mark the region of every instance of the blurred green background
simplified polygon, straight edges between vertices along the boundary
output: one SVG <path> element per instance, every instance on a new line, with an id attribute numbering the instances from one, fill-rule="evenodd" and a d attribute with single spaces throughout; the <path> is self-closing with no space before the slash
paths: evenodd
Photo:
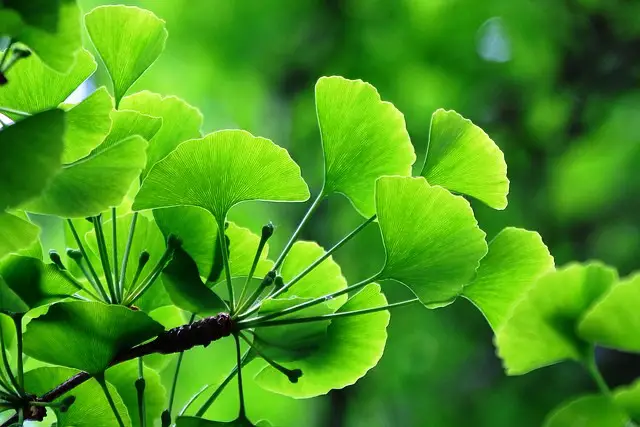
<path id="1" fill-rule="evenodd" d="M 313 191 L 320 189 L 322 160 L 314 108 L 313 89 L 317 77 L 335 74 L 370 82 L 405 114 L 420 166 L 424 158 L 431 114 L 438 107 L 454 109 L 484 128 L 505 153 L 512 187 L 507 210 L 498 213 L 474 202 L 478 218 L 490 238 L 507 224 L 539 231 L 559 264 L 596 258 L 616 266 L 624 276 L 638 267 L 640 244 L 640 86 L 640 1 L 625 0 L 188 0 L 120 1 L 80 0 L 84 10 L 106 3 L 136 4 L 151 10 L 168 22 L 169 38 L 165 53 L 134 87 L 179 96 L 201 109 L 205 117 L 205 132 L 226 128 L 243 128 L 289 149 Z M 449 307 L 434 311 L 413 307 L 393 312 L 386 352 L 380 364 L 355 385 L 322 398 L 297 401 L 249 387 L 247 409 L 252 420 L 267 418 L 278 426 L 384 427 L 389 426 L 538 426 L 550 410 L 570 396 L 596 389 L 576 365 L 565 364 L 543 369 L 522 377 L 506 377 L 494 352 L 491 331 L 479 312 L 463 299 Z M 230 341 L 187 353 L 177 396 L 178 408 L 204 384 L 220 382 L 234 362 Z M 347 201 L 339 197 L 327 201 L 302 236 L 329 247 L 361 221 Z M 271 253 L 280 249 L 307 206 L 245 204 L 234 210 L 233 219 L 256 230 L 270 219 L 279 226 Z M 383 261 L 378 230 L 372 227 L 336 255 L 348 280 L 355 281 L 378 269 Z M 598 359 L 611 385 L 624 384 L 640 374 L 640 360 L 618 353 L 602 352 Z M 230 420 L 237 411 L 236 388 L 231 386 L 209 414 L 213 419 Z M 408 295 L 399 284 L 383 284 L 391 300 Z M 162 374 L 168 383 L 175 359 Z M 96 83 L 107 83 L 106 76 L 98 75 Z"/>

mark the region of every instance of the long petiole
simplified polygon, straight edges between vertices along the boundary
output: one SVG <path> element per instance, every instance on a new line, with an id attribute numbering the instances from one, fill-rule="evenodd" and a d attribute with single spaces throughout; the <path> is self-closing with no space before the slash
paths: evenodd
<path id="1" fill-rule="evenodd" d="M 327 251 L 319 258 L 287 283 L 280 289 L 275 291 L 271 296 L 273 298 L 277 297 L 299 281 L 312 271 L 319 265 L 328 258 L 336 251 L 349 241 L 378 217 L 374 215 L 357 227 Z"/>
<path id="2" fill-rule="evenodd" d="M 239 418 L 246 418 L 246 411 L 245 407 L 244 394 L 242 374 L 242 357 L 241 353 L 240 342 L 238 334 L 233 334 L 236 346 L 236 365 L 238 368 L 237 374 L 238 378 L 239 404 Z"/>
<path id="3" fill-rule="evenodd" d="M 223 381 L 218 387 L 205 402 L 195 414 L 196 417 L 203 417 L 204 415 L 217 398 L 224 390 L 229 383 L 235 376 L 238 372 L 239 366 L 244 366 L 252 360 L 251 353 L 252 355 L 251 348 L 244 353 L 240 365 L 235 365 L 231 371 Z M 181 412 L 181 415 L 185 413 L 189 406 L 185 406 Z"/>
<path id="4" fill-rule="evenodd" d="M 107 249 L 102 226 L 102 220 L 100 215 L 92 218 L 94 226 L 98 248 L 101 262 L 109 291 L 110 298 L 112 303 L 116 303 L 120 302 L 117 297 L 109 260 L 109 255 Z"/>
<path id="5" fill-rule="evenodd" d="M 98 301 L 102 299 L 92 291 L 84 286 L 74 277 L 66 270 L 58 269 L 58 270 L 63 278 L 79 291 L 87 293 L 92 299 Z"/>
<path id="6" fill-rule="evenodd" d="M 14 322 L 15 327 L 16 331 L 17 355 L 17 380 L 19 387 L 18 391 L 24 391 L 24 376 L 23 343 L 22 322 L 23 314 L 16 314 L 11 317 Z"/>
<path id="7" fill-rule="evenodd" d="M 591 376 L 598 387 L 601 393 L 605 396 L 609 397 L 612 395 L 611 391 L 599 370 L 596 363 L 595 357 L 595 353 L 596 352 L 592 351 L 588 358 L 584 362 L 585 368 Z"/>
<path id="8" fill-rule="evenodd" d="M 119 277 L 118 262 L 118 257 L 117 230 L 117 222 L 116 209 L 114 206 L 111 211 L 112 217 L 112 242 L 113 262 L 113 266 L 114 286 L 118 300 L 118 301 L 122 301 L 122 291 L 119 285 L 120 281 Z"/>
<path id="9" fill-rule="evenodd" d="M 179 353 L 177 362 L 176 367 L 173 378 L 169 397 L 168 408 L 168 412 L 170 416 L 171 414 L 178 380 L 181 366 L 184 355 L 184 351 Z M 195 313 L 190 316 L 189 324 L 192 324 L 195 319 Z"/>
<path id="10" fill-rule="evenodd" d="M 146 291 L 151 287 L 160 275 L 171 259 L 175 250 L 173 246 L 169 245 L 156 265 L 153 269 L 142 282 L 141 284 L 131 291 L 129 295 L 125 300 L 123 304 L 128 306 L 134 303 L 138 299 L 143 296 Z"/>
<path id="11" fill-rule="evenodd" d="M 207 390 L 211 387 L 211 384 L 206 384 L 208 385 L 203 386 L 197 393 L 190 397 L 190 398 L 179 412 L 178 417 L 182 417 L 185 413 L 200 396 Z"/>
<path id="12" fill-rule="evenodd" d="M 274 320 L 258 321 L 253 319 L 239 323 L 236 325 L 242 329 L 256 328 L 285 325 L 332 320 L 338 318 L 362 315 L 388 310 L 392 308 L 405 306 L 419 302 L 419 298 L 414 298 L 414 299 L 393 303 L 383 306 L 345 312 L 335 313 L 324 315 L 301 318 L 284 319 Z"/>
<path id="13" fill-rule="evenodd" d="M 336 297 L 343 295 L 361 288 L 375 281 L 380 277 L 380 273 L 376 273 L 375 275 L 369 278 L 336 292 L 316 298 L 301 304 L 287 308 L 279 312 L 272 313 L 252 319 L 250 320 L 253 322 L 262 322 L 296 312 L 330 300 Z"/>
<path id="14" fill-rule="evenodd" d="M 9 379 L 14 389 L 20 394 L 22 394 L 22 392 L 19 384 L 11 369 L 11 367 L 8 360 L 4 338 L 4 333 L 1 320 L 0 323 L 0 346 L 2 347 L 1 351 L 1 355 L 4 368 L 5 372 Z"/>
<path id="15" fill-rule="evenodd" d="M 129 229 L 128 237 L 123 256 L 120 274 L 119 287 L 121 295 L 124 295 L 124 286 L 125 284 L 127 267 L 133 241 L 138 214 L 138 212 L 135 212 L 132 217 L 132 220 Z M 130 285 L 133 286 L 133 284 Z"/>
<path id="16" fill-rule="evenodd" d="M 258 264 L 260 260 L 261 255 L 268 240 L 273 233 L 274 226 L 271 223 L 263 227 L 260 240 L 250 270 L 238 299 L 238 308 L 237 312 L 241 313 L 245 306 L 253 303 L 248 301 L 247 300 L 248 304 L 243 303 L 245 295 L 247 291 L 250 282 L 253 277 Z"/>
<path id="17" fill-rule="evenodd" d="M 144 394 L 146 386 L 146 382 L 144 378 L 144 367 L 142 357 L 138 357 L 138 377 L 135 382 L 136 391 L 140 425 L 142 427 L 146 427 L 146 408 Z"/>
<path id="18" fill-rule="evenodd" d="M 290 382 L 295 383 L 297 382 L 300 376 L 302 376 L 302 372 L 300 369 L 296 369 L 292 370 L 287 368 L 276 362 L 271 358 L 265 354 L 247 338 L 244 334 L 241 333 L 239 334 L 242 338 L 250 347 L 250 348 L 270 365 L 277 370 L 283 374 L 288 378 Z"/>
<path id="19" fill-rule="evenodd" d="M 84 258 L 90 273 L 90 275 L 85 273 L 85 275 L 90 282 L 91 282 L 90 276 L 93 278 L 93 283 L 96 288 L 103 297 L 105 302 L 107 302 L 108 298 L 105 290 L 95 270 L 88 257 L 87 253 L 75 228 L 71 219 L 67 219 L 70 229 L 83 258 Z M 79 260 L 78 262 L 79 266 L 81 263 Z"/>
<path id="20" fill-rule="evenodd" d="M 95 376 L 95 378 L 100 385 L 107 400 L 113 412 L 120 427 L 124 427 L 124 423 L 118 411 L 114 401 L 109 390 L 104 377 L 104 372 Z"/>
<path id="21" fill-rule="evenodd" d="M 323 189 L 319 194 L 307 211 L 305 215 L 294 232 L 276 261 L 272 269 L 272 270 L 277 271 L 285 259 L 302 230 L 315 211 L 316 211 L 325 196 Z"/>
<path id="22" fill-rule="evenodd" d="M 225 231 L 225 225 L 223 220 L 218 223 L 218 238 L 220 239 L 221 249 L 222 256 L 226 282 L 227 286 L 227 290 L 229 295 L 230 314 L 233 316 L 235 309 L 235 303 L 234 290 L 232 284 L 231 274 L 229 262 L 229 255 L 224 229 Z"/>

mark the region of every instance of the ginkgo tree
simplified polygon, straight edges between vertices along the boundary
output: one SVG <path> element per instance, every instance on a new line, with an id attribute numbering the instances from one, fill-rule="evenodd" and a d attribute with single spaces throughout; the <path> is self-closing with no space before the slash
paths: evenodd
<path id="1" fill-rule="evenodd" d="M 182 427 L 271 425 L 265 420 L 247 418 L 243 386 L 248 380 L 271 392 L 298 398 L 309 398 L 352 385 L 376 365 L 384 353 L 391 310 L 415 303 L 433 310 L 465 297 L 479 308 L 495 333 L 495 343 L 508 375 L 518 375 L 566 360 L 579 363 L 592 375 L 601 393 L 580 397 L 560 406 L 546 421 L 546 426 L 624 426 L 640 418 L 640 383 L 610 391 L 594 360 L 595 346 L 640 352 L 638 302 L 640 298 L 640 276 L 619 279 L 614 268 L 595 262 L 555 268 L 553 259 L 538 233 L 509 226 L 487 243 L 468 199 L 473 198 L 497 210 L 506 208 L 509 183 L 503 153 L 484 131 L 454 111 L 437 110 L 432 117 L 427 156 L 418 176 L 411 176 L 416 157 L 402 114 L 368 83 L 336 76 L 320 78 L 314 88 L 320 140 L 324 156 L 324 179 L 321 188 L 310 191 L 297 164 L 283 147 L 242 130 L 221 130 L 202 136 L 203 115 L 183 100 L 146 91 L 131 93 L 130 87 L 160 56 L 168 35 L 163 21 L 147 10 L 124 6 L 100 6 L 82 17 L 74 0 L 60 0 L 29 9 L 21 1 L 5 1 L 0 11 L 0 29 L 9 41 L 0 58 L 0 109 L 4 118 L 0 136 L 0 407 L 7 426 L 43 420 L 49 408 L 56 415 L 58 427 L 175 425 Z M 184 351 L 222 339 L 234 341 L 236 364 L 221 383 L 202 377 L 204 387 L 178 412 L 173 405 Z M 234 206 L 247 201 L 304 202 L 315 197 L 282 251 L 271 255 L 268 240 L 277 231 L 271 223 L 252 231 L 227 219 Z M 361 224 L 328 249 L 298 238 L 319 205 L 340 192 L 363 218 Z M 367 227 L 379 227 L 386 256 L 377 273 L 349 284 L 332 255 Z M 112 87 L 100 87 L 75 106 L 64 103 L 68 96 L 97 70 L 98 62 L 81 43 L 82 25 L 110 78 Z M 235 379 L 240 403 L 237 419 L 228 423 L 206 419 L 209 408 Z M 160 381 L 158 354 L 180 354 L 169 390 Z M 381 286 L 407 286 L 416 298 L 389 303 Z M 242 374 L 247 364 L 262 364 L 254 379 Z M 38 363 L 26 369 L 25 355 Z M 172 309 L 172 319 L 161 314 Z"/>

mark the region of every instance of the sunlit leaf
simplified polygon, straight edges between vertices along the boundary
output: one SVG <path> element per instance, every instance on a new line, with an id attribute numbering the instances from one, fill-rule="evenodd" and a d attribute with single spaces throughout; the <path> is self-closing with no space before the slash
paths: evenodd
<path id="1" fill-rule="evenodd" d="M 19 12 L 25 24 L 19 27 L 19 32 L 9 34 L 27 45 L 37 53 L 48 66 L 61 73 L 67 72 L 74 63 L 74 53 L 81 48 L 82 41 L 81 37 L 80 14 L 80 8 L 75 0 L 40 1 L 37 5 L 31 1 L 27 2 L 20 0 L 4 0 L 3 5 Z"/>
<path id="2" fill-rule="evenodd" d="M 80 369 L 92 374 L 103 372 L 118 353 L 157 336 L 164 331 L 163 326 L 153 320 L 145 313 L 117 305 L 108 305 L 98 302 L 71 301 L 58 303 L 50 306 L 46 314 L 34 319 L 28 324 L 24 337 L 24 345 L 25 353 L 36 359 L 53 364 Z"/>
<path id="3" fill-rule="evenodd" d="M 507 166 L 502 152 L 483 130 L 454 111 L 448 111 L 440 109 L 433 114 L 432 118 L 427 156 L 421 175 L 425 177 L 430 184 L 442 186 L 453 192 L 465 194 L 478 199 L 496 209 L 504 209 L 507 205 L 507 196 L 509 189 L 509 181 L 507 177 Z"/>
<path id="4" fill-rule="evenodd" d="M 57 419 L 57 427 L 119 427 L 116 419 L 98 383 L 94 380 L 89 380 L 53 401 L 60 404 L 67 396 L 74 396 L 75 400 L 67 412 L 62 412 L 58 409 L 54 409 Z M 37 395 L 42 395 L 77 374 L 78 370 L 62 367 L 44 367 L 25 372 L 25 384 L 27 391 Z M 123 400 L 116 389 L 112 384 L 107 384 L 118 411 L 121 416 L 126 427 L 132 426 L 131 419 Z"/>
<path id="5" fill-rule="evenodd" d="M 203 138 L 187 141 L 181 144 L 171 153 L 152 167 L 136 197 L 133 207 L 136 210 L 177 206 L 199 206 L 206 209 L 213 214 L 218 222 L 223 222 L 229 209 L 240 202 L 252 200 L 279 201 L 305 201 L 310 195 L 306 184 L 300 174 L 300 169 L 284 149 L 263 138 L 255 137 L 247 132 L 238 130 L 228 130 L 211 133 Z"/>
<path id="6" fill-rule="evenodd" d="M 181 142 L 201 136 L 200 129 L 203 122 L 203 117 L 199 110 L 181 99 L 174 96 L 163 97 L 158 94 L 147 91 L 143 91 L 123 98 L 119 108 L 123 109 L 134 110 L 150 116 L 162 118 L 162 127 L 153 139 L 149 139 L 149 147 L 147 153 L 147 169 L 148 169 L 176 148 Z"/>
<path id="7" fill-rule="evenodd" d="M 39 227 L 30 222 L 13 215 L 6 212 L 0 212 L 0 259 L 9 254 L 25 248 L 37 241 L 39 233 Z"/>
<path id="8" fill-rule="evenodd" d="M 76 55 L 74 64 L 68 73 L 61 74 L 49 68 L 35 55 L 20 60 L 7 72 L 7 78 L 12 83 L 4 86 L 0 92 L 0 105 L 31 114 L 55 108 L 66 100 L 69 95 L 83 82 L 93 74 L 97 67 L 96 63 L 91 54 L 85 50 L 79 50 Z"/>
<path id="9" fill-rule="evenodd" d="M 319 348 L 306 358 L 282 364 L 291 369 L 301 369 L 303 374 L 297 383 L 291 383 L 286 376 L 268 365 L 256 377 L 257 384 L 270 391 L 298 398 L 306 398 L 324 394 L 333 389 L 343 388 L 354 383 L 377 364 L 383 353 L 387 336 L 386 329 L 390 316 L 386 310 L 365 315 L 345 317 L 334 319 L 328 328 L 326 337 Z M 370 284 L 349 299 L 337 312 L 340 313 L 386 305 L 387 301 L 377 284 Z"/>
<path id="10" fill-rule="evenodd" d="M 620 387 L 615 390 L 613 396 L 614 401 L 617 406 L 625 411 L 628 416 L 634 420 L 640 419 L 640 381 L 636 380 L 635 382 L 627 386 Z"/>
<path id="11" fill-rule="evenodd" d="M 111 207 L 120 204 L 134 179 L 139 176 L 146 162 L 145 150 L 147 145 L 146 141 L 139 136 L 132 136 L 103 151 L 97 150 L 91 155 L 76 162 L 64 166 L 60 172 L 54 176 L 40 196 L 26 205 L 24 209 L 32 212 L 55 215 L 68 218 L 95 216 Z"/>
<path id="12" fill-rule="evenodd" d="M 625 351 L 640 352 L 640 337 L 635 333 L 640 327 L 640 314 L 636 309 L 640 303 L 640 274 L 636 274 L 614 286 L 597 302 L 586 312 L 578 327 L 580 336 L 584 339 L 602 346 L 619 349 Z"/>
<path id="13" fill-rule="evenodd" d="M 262 420 L 254 424 L 246 419 L 239 419 L 227 422 L 218 421 L 214 421 L 196 417 L 181 416 L 176 419 L 176 427 L 271 427 L 270 423 L 264 420 Z"/>
<path id="14" fill-rule="evenodd" d="M 565 403 L 550 414 L 544 423 L 544 427 L 624 427 L 628 425 L 629 417 L 607 396 L 593 395 L 578 398 Z"/>
<path id="15" fill-rule="evenodd" d="M 591 346 L 577 335 L 576 329 L 580 319 L 594 302 L 606 292 L 617 279 L 616 271 L 599 263 L 592 263 L 584 265 L 573 264 L 542 276 L 519 303 L 513 309 L 511 317 L 507 318 L 497 333 L 496 342 L 499 354 L 509 375 L 517 375 L 564 360 L 584 361 L 590 352 Z"/>
<path id="16" fill-rule="evenodd" d="M 160 129 L 162 125 L 162 118 L 152 117 L 135 111 L 125 110 L 112 110 L 111 117 L 113 123 L 109 132 L 104 141 L 99 147 L 100 151 L 104 150 L 133 135 L 138 135 L 149 142 Z"/>
<path id="17" fill-rule="evenodd" d="M 101 87 L 84 100 L 69 110 L 66 114 L 65 148 L 63 154 L 63 163 L 71 163 L 87 155 L 97 146 L 102 143 L 107 134 L 110 132 L 112 121 L 110 116 L 113 106 L 113 101 L 105 87 Z"/>
<path id="18" fill-rule="evenodd" d="M 78 291 L 60 275 L 56 267 L 52 264 L 45 264 L 38 259 L 26 256 L 10 255 L 3 260 L 0 264 L 0 310 L 6 312 L 25 313 L 31 309 L 64 298 Z"/>
<path id="19" fill-rule="evenodd" d="M 474 280 L 464 288 L 463 294 L 479 308 L 495 332 L 499 328 L 510 313 L 512 308 L 534 284 L 541 275 L 554 268 L 554 260 L 538 233 L 516 228 L 508 227 L 501 231 L 489 244 L 488 254 L 482 259 Z"/>
<path id="20" fill-rule="evenodd" d="M 316 107 L 324 154 L 325 168 L 324 194 L 337 192 L 346 195 L 362 215 L 370 216 L 375 213 L 374 200 L 375 182 L 378 177 L 385 175 L 411 175 L 412 166 L 416 158 L 405 124 L 404 117 L 391 103 L 382 101 L 376 89 L 371 85 L 360 80 L 348 80 L 341 77 L 321 77 L 316 84 Z"/>
<path id="21" fill-rule="evenodd" d="M 0 130 L 0 211 L 9 206 L 14 206 L 36 196 L 42 191 L 49 181 L 60 168 L 64 142 L 64 112 L 60 110 L 50 110 L 29 117 L 13 125 L 5 127 Z"/>
<path id="22" fill-rule="evenodd" d="M 139 378 L 138 371 L 138 364 L 137 360 L 122 363 L 108 369 L 105 376 L 106 380 L 115 387 L 119 395 L 126 406 L 133 427 L 140 427 L 140 418 L 138 408 L 138 402 L 135 381 Z M 143 374 L 144 372 L 145 387 L 144 391 L 145 413 L 147 425 L 153 426 L 160 418 L 161 413 L 165 408 L 167 398 L 165 389 L 161 382 L 161 379 L 158 373 L 148 367 L 144 367 Z"/>
<path id="23" fill-rule="evenodd" d="M 396 177 L 382 177 L 377 182 L 376 205 L 379 222 L 386 251 L 386 262 L 381 274 L 381 279 L 392 279 L 408 286 L 426 307 L 438 307 L 450 303 L 462 292 L 463 286 L 471 280 L 480 260 L 487 252 L 485 234 L 479 227 L 468 202 L 460 196 L 454 196 L 442 187 L 429 185 L 424 178 Z"/>
<path id="24" fill-rule="evenodd" d="M 165 22 L 157 17 L 150 11 L 134 7 L 118 5 L 97 7 L 85 15 L 85 24 L 90 37 L 106 67 L 112 79 L 117 105 L 130 87 L 147 69 L 157 58 L 164 49 L 167 33 L 165 26 Z"/>

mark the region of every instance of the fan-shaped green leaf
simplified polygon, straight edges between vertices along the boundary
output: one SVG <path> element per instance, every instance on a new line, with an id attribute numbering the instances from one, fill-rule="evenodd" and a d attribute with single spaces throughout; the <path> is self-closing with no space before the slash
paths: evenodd
<path id="1" fill-rule="evenodd" d="M 421 174 L 433 185 L 440 185 L 451 191 L 471 196 L 496 209 L 504 209 L 507 205 L 507 196 L 509 189 L 509 181 L 507 177 L 507 166 L 502 152 L 483 130 L 454 111 L 448 111 L 440 109 L 433 114 L 432 118 L 427 156 Z"/>
<path id="2" fill-rule="evenodd" d="M 95 216 L 111 207 L 120 205 L 131 184 L 140 173 L 144 167 L 146 160 L 145 150 L 147 145 L 146 141 L 139 136 L 132 136 L 103 151 L 98 147 L 93 154 L 76 162 L 64 166 L 62 170 L 54 176 L 40 196 L 26 205 L 25 209 L 31 212 L 55 215 L 70 218 Z"/>
<path id="3" fill-rule="evenodd" d="M 85 50 L 79 50 L 75 56 L 75 62 L 69 72 L 64 74 L 59 73 L 49 68 L 35 55 L 20 60 L 7 72 L 7 79 L 12 83 L 4 86 L 0 92 L 0 105 L 20 111 L 33 114 L 39 112 L 55 108 L 66 100 L 69 95 L 83 82 L 93 74 L 97 67 L 96 63 L 91 54 Z"/>
<path id="4" fill-rule="evenodd" d="M 607 347 L 619 349 L 625 351 L 640 352 L 640 337 L 635 333 L 640 327 L 640 314 L 636 309 L 640 303 L 640 274 L 636 274 L 614 286 L 597 302 L 587 311 L 580 323 L 578 328 L 580 336 L 586 340 Z"/>
<path id="5" fill-rule="evenodd" d="M 9 206 L 15 206 L 38 195 L 53 176 L 60 169 L 64 142 L 64 112 L 60 110 L 51 110 L 34 115 L 10 126 L 5 127 L 0 130 L 0 211 Z"/>
<path id="6" fill-rule="evenodd" d="M 135 311 L 123 306 L 105 304 L 98 302 L 71 301 L 58 303 L 49 307 L 47 313 L 30 321 L 24 336 L 24 352 L 37 359 L 48 363 L 80 369 L 92 374 L 101 373 L 106 369 L 118 353 L 157 336 L 164 331 L 163 327 L 141 311 Z"/>
<path id="7" fill-rule="evenodd" d="M 464 284 L 470 281 L 480 261 L 487 252 L 485 234 L 478 226 L 469 203 L 460 196 L 454 196 L 442 187 L 429 185 L 424 178 L 396 177 L 382 177 L 377 182 L 376 205 L 379 222 L 386 251 L 386 262 L 381 274 L 380 279 L 392 279 L 408 286 L 426 307 L 439 307 L 452 302 L 461 292 Z"/>
<path id="8" fill-rule="evenodd" d="M 370 314 L 337 318 L 331 321 L 326 338 L 318 349 L 304 359 L 283 363 L 290 369 L 302 369 L 303 375 L 297 383 L 290 383 L 286 376 L 268 365 L 256 377 L 257 383 L 265 389 L 292 397 L 305 398 L 324 394 L 333 389 L 343 388 L 354 383 L 377 364 L 383 353 L 387 337 L 386 329 L 390 316 L 386 310 Z M 370 284 L 353 296 L 339 309 L 339 313 L 387 305 L 387 301 L 377 284 Z"/>
<path id="9" fill-rule="evenodd" d="M 580 319 L 593 303 L 605 293 L 617 279 L 616 271 L 597 262 L 584 265 L 573 264 L 542 276 L 519 303 L 513 308 L 512 316 L 505 320 L 496 337 L 498 352 L 509 375 L 517 375 L 567 359 L 571 360 L 584 361 L 591 350 L 591 345 L 579 338 L 576 329 Z"/>
<path id="10" fill-rule="evenodd" d="M 538 233 L 516 228 L 508 227 L 501 231 L 489 244 L 488 254 L 482 259 L 474 280 L 464 288 L 464 295 L 478 307 L 484 315 L 494 331 L 498 329 L 510 313 L 513 307 L 527 292 L 541 275 L 554 268 L 554 260 Z"/>
<path id="11" fill-rule="evenodd" d="M 119 395 L 126 406 L 133 427 L 140 427 L 140 419 L 137 400 L 137 394 L 135 383 L 138 378 L 138 364 L 135 360 L 119 364 L 108 369 L 105 376 L 106 380 L 115 387 Z M 144 395 L 145 409 L 145 413 L 147 425 L 153 426 L 160 418 L 162 412 L 165 408 L 166 403 L 166 391 L 157 372 L 145 366 L 143 371 L 145 383 Z"/>
<path id="12" fill-rule="evenodd" d="M 6 212 L 0 212 L 0 259 L 9 254 L 25 248 L 37 241 L 39 233 L 39 227 L 30 222 L 13 215 Z"/>
<path id="13" fill-rule="evenodd" d="M 80 20 L 81 12 L 75 0 L 42 1 L 37 4 L 20 0 L 4 0 L 3 6 L 13 9 L 19 12 L 24 23 L 29 25 L 14 26 L 13 30 L 17 32 L 7 33 L 27 45 L 39 55 L 47 65 L 61 73 L 65 73 L 74 63 L 74 53 L 82 46 Z"/>
<path id="14" fill-rule="evenodd" d="M 176 423 L 176 427 L 271 427 L 270 423 L 264 420 L 260 421 L 255 425 L 246 419 L 239 419 L 232 421 L 226 422 L 206 420 L 202 418 L 182 416 L 177 418 Z"/>
<path id="15" fill-rule="evenodd" d="M 614 401 L 616 405 L 624 410 L 625 412 L 631 419 L 636 420 L 640 419 L 640 381 L 636 380 L 633 384 L 617 388 L 614 392 Z"/>
<path id="16" fill-rule="evenodd" d="M 335 76 L 319 78 L 315 89 L 316 107 L 324 154 L 325 172 L 324 195 L 335 192 L 345 194 L 361 214 L 368 217 L 375 213 L 374 202 L 375 182 L 378 177 L 385 175 L 411 175 L 412 166 L 416 159 L 413 147 L 406 129 L 403 115 L 391 103 L 382 101 L 376 89 L 371 85 L 360 80 L 350 80 L 340 77 Z"/>
<path id="17" fill-rule="evenodd" d="M 201 139 L 190 140 L 181 144 L 171 153 L 152 167 L 136 197 L 133 208 L 137 210 L 177 206 L 200 206 L 212 213 L 218 222 L 224 221 L 228 210 L 233 206 L 244 201 L 254 200 L 277 201 L 303 201 L 309 198 L 308 188 L 301 176 L 299 167 L 290 157 L 286 150 L 263 138 L 255 137 L 245 131 L 227 130 L 212 133 Z"/>
<path id="18" fill-rule="evenodd" d="M 75 388 L 71 391 L 54 400 L 54 403 L 61 403 L 63 399 L 69 396 L 74 396 L 75 400 L 67 412 L 61 412 L 58 408 L 54 409 L 57 419 L 57 427 L 119 427 L 111 408 L 102 393 L 101 387 L 96 381 L 90 380 Z M 27 391 L 36 395 L 42 395 L 64 382 L 79 372 L 74 369 L 59 367 L 44 367 L 25 372 L 25 387 Z M 118 411 L 121 416 L 126 427 L 132 426 L 131 419 L 123 400 L 116 389 L 112 384 L 107 384 Z"/>
<path id="19" fill-rule="evenodd" d="M 544 427 L 624 427 L 628 425 L 629 418 L 621 409 L 614 404 L 610 397 L 598 395 L 592 395 L 578 398 L 565 403 L 551 413 L 544 423 Z"/>
<path id="20" fill-rule="evenodd" d="M 66 114 L 65 148 L 63 154 L 63 163 L 71 163 L 87 155 L 97 146 L 102 143 L 105 138 L 110 131 L 112 125 L 112 121 L 110 115 L 113 108 L 113 101 L 105 87 L 101 87 L 80 103 L 72 107 Z"/>
<path id="21" fill-rule="evenodd" d="M 181 142 L 201 136 L 200 129 L 203 122 L 203 117 L 199 110 L 181 99 L 174 96 L 163 97 L 158 94 L 147 91 L 143 91 L 123 98 L 119 108 L 123 109 L 134 110 L 147 115 L 162 118 L 162 127 L 153 139 L 149 139 L 147 170 L 177 147 Z"/>
<path id="22" fill-rule="evenodd" d="M 102 151 L 133 135 L 139 135 L 147 141 L 150 141 L 160 129 L 162 125 L 162 118 L 153 117 L 134 111 L 119 109 L 121 110 L 113 110 L 111 114 L 111 118 L 113 122 L 109 133 L 104 141 L 99 148 Z"/>
<path id="23" fill-rule="evenodd" d="M 119 6 L 103 6 L 95 8 L 85 16 L 85 24 L 90 37 L 105 65 L 112 79 L 117 105 L 130 87 L 155 61 L 164 49 L 167 34 L 164 21 L 160 19 L 150 11 L 134 7 L 118 5 Z"/>
<path id="24" fill-rule="evenodd" d="M 52 264 L 45 264 L 38 259 L 24 256 L 10 255 L 0 263 L 0 311 L 7 313 L 25 313 L 31 309 L 40 306 L 56 301 L 76 292 L 75 288 L 59 274 L 57 268 Z"/>

